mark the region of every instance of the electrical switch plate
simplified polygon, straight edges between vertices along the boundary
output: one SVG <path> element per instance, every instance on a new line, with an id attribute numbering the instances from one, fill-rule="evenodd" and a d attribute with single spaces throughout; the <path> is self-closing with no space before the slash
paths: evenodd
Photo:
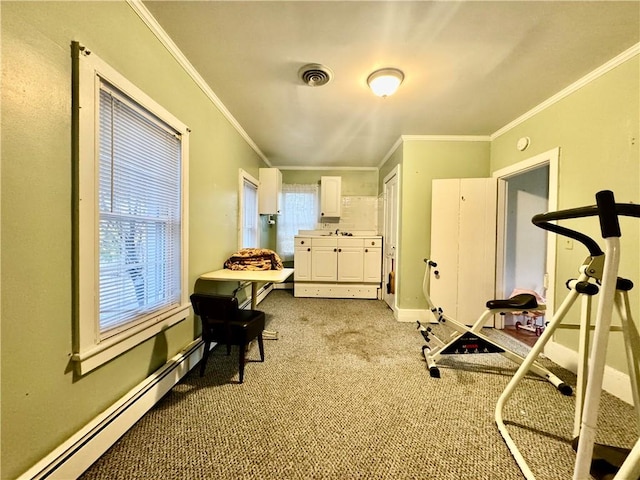
<path id="1" fill-rule="evenodd" d="M 567 250 L 572 250 L 573 248 L 573 240 L 568 238 L 566 239 L 564 239 L 564 248 Z"/>

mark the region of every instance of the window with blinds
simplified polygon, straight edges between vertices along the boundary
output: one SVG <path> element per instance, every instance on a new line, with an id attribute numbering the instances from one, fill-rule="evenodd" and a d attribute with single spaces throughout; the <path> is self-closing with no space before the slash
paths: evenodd
<path id="1" fill-rule="evenodd" d="M 72 41 L 72 114 L 74 170 L 74 283 L 73 358 L 79 375 L 83 375 L 188 318 L 190 310 L 187 279 L 188 257 L 188 191 L 189 129 L 181 121 L 89 49 Z M 175 92 L 170 93 L 163 98 L 175 98 Z"/>
<path id="2" fill-rule="evenodd" d="M 181 140 L 179 134 L 109 84 L 102 82 L 100 91 L 99 124 L 99 186 L 98 190 L 99 230 L 99 316 L 100 336 L 104 337 L 144 319 L 148 315 L 176 305 L 180 302 Z"/>

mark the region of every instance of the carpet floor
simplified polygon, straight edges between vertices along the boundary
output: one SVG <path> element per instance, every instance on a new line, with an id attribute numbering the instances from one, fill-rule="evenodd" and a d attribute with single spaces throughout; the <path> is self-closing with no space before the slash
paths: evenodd
<path id="1" fill-rule="evenodd" d="M 257 307 L 267 314 L 267 329 L 279 331 L 279 340 L 265 340 L 265 362 L 260 364 L 256 345 L 249 349 L 244 384 L 238 384 L 237 351 L 226 357 L 224 348 L 212 351 L 204 378 L 196 367 L 81 477 L 85 479 L 448 479 L 523 479 L 522 475 L 494 424 L 494 410 L 497 399 L 518 366 L 498 354 L 445 356 L 440 362 L 441 379 L 430 378 L 421 351 L 423 340 L 414 324 L 397 323 L 384 301 L 294 298 L 289 290 L 275 290 Z M 518 387 L 504 411 L 510 432 L 539 480 L 571 479 L 575 454 L 570 446 L 575 398 L 563 396 L 544 380 L 530 375 Z M 597 441 L 629 448 L 636 441 L 633 407 L 604 392 Z M 527 346 L 498 331 L 487 332 L 505 345 L 526 355 Z M 541 362 L 568 384 L 576 384 L 574 375 L 545 359 Z"/>

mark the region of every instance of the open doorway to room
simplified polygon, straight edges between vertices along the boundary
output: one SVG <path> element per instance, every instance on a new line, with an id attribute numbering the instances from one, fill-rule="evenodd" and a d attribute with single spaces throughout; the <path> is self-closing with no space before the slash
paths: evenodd
<path id="1" fill-rule="evenodd" d="M 530 293 L 538 296 L 538 301 L 547 305 L 547 312 L 553 312 L 553 274 L 555 267 L 555 243 L 551 243 L 547 232 L 535 227 L 530 220 L 534 215 L 556 209 L 557 203 L 557 165 L 559 149 L 554 149 L 498 172 L 493 175 L 499 179 L 498 206 L 498 241 L 496 298 L 507 298 L 518 293 Z M 523 312 L 519 315 L 506 315 L 500 319 L 504 331 L 531 347 L 545 328 L 545 311 Z"/>

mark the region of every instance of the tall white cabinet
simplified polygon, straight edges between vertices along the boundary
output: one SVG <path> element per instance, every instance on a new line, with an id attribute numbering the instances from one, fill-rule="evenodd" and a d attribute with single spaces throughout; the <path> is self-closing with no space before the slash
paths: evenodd
<path id="1" fill-rule="evenodd" d="M 495 292 L 497 183 L 494 178 L 479 178 L 475 179 L 442 179 L 432 181 L 432 190 L 431 251 L 430 258 L 438 264 L 438 275 L 432 274 L 430 285 L 432 299 L 435 305 L 442 307 L 446 314 L 466 324 L 472 324 L 482 312 L 487 301 L 494 298 Z"/>

